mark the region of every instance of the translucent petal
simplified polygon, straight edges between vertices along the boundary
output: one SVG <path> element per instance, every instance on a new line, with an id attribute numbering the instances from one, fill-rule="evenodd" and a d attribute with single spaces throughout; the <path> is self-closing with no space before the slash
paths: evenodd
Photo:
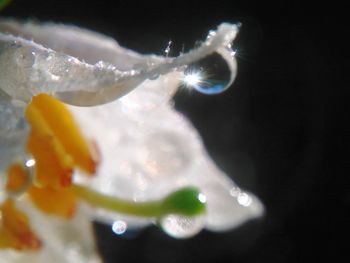
<path id="1" fill-rule="evenodd" d="M 23 108 L 17 105 L 7 96 L 0 91 L 0 172 L 7 168 L 8 164 L 10 163 L 19 156 L 23 154 L 23 148 L 28 130 L 23 115 Z"/>
<path id="2" fill-rule="evenodd" d="M 208 199 L 208 213 L 205 220 L 207 228 L 219 231 L 234 227 L 248 219 L 262 214 L 263 208 L 260 202 L 252 195 L 241 190 L 213 164 L 204 149 L 198 134 L 186 120 L 172 108 L 170 99 L 178 87 L 186 67 L 216 52 L 227 62 L 230 74 L 227 83 L 228 87 L 233 81 L 236 74 L 236 62 L 228 47 L 238 31 L 237 25 L 221 24 L 216 31 L 212 31 L 201 46 L 175 58 L 168 58 L 149 55 L 143 56 L 121 47 L 112 39 L 90 31 L 70 26 L 50 24 L 22 23 L 12 20 L 0 20 L 0 30 L 11 34 L 0 34 L 0 90 L 12 100 L 28 102 L 33 95 L 42 92 L 51 94 L 70 104 L 84 106 L 98 105 L 112 101 L 126 94 L 122 99 L 109 104 L 87 108 L 71 107 L 83 129 L 101 150 L 102 160 L 97 177 L 87 182 L 92 187 L 104 193 L 136 201 L 142 201 L 160 198 L 179 187 L 189 185 L 199 186 Z M 98 210 L 97 217 L 102 220 L 112 222 L 125 219 L 129 224 L 140 225 L 148 224 L 151 220 L 134 218 Z"/>
<path id="3" fill-rule="evenodd" d="M 206 216 L 206 227 L 211 230 L 218 231 L 226 230 L 236 226 L 263 213 L 263 207 L 259 200 L 253 195 L 240 190 L 239 194 L 235 195 L 232 189 L 239 189 L 224 173 L 220 171 L 210 159 L 203 146 L 201 139 L 191 124 L 181 115 L 168 105 L 164 105 L 145 112 L 126 110 L 121 100 L 113 103 L 101 106 L 86 108 L 70 107 L 89 138 L 93 138 L 99 146 L 102 157 L 97 177 L 88 182 L 92 187 L 101 192 L 135 201 L 141 201 L 158 199 L 180 187 L 191 185 L 196 186 L 207 196 L 207 202 L 208 212 Z M 128 225 L 145 225 L 153 220 L 138 219 L 101 211 L 97 215 L 101 221 L 113 222 L 119 220 L 124 220 L 132 223 Z M 246 198 L 245 202 L 242 197 Z"/>
<path id="4" fill-rule="evenodd" d="M 218 52 L 227 61 L 232 73 L 227 86 L 233 82 L 236 70 L 234 60 L 229 54 L 225 47 L 235 38 L 238 29 L 237 25 L 224 24 L 220 25 L 216 33 L 209 38 L 198 48 L 174 58 L 160 57 L 149 55 L 143 56 L 120 47 L 114 40 L 93 32 L 69 26 L 51 24 L 19 23 L 13 20 L 0 20 L 0 31 L 9 32 L 5 34 L 0 33 L 0 76 L 2 80 L 0 87 L 3 91 L 13 98 L 28 102 L 33 95 L 43 92 L 51 94 L 70 104 L 82 106 L 97 105 L 112 101 L 124 95 L 137 87 L 147 79 L 156 79 L 161 75 L 165 76 L 174 71 L 183 72 L 185 66 L 206 57 L 214 52 Z M 163 79 L 159 81 L 167 81 Z"/>

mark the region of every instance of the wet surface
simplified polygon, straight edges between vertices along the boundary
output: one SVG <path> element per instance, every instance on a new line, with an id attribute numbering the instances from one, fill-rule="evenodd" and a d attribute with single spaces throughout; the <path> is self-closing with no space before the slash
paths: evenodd
<path id="1" fill-rule="evenodd" d="M 147 1 L 141 4 L 123 1 L 97 1 L 87 4 L 83 1 L 29 1 L 17 1 L 3 12 L 10 16 L 28 17 L 72 23 L 98 30 L 117 38 L 121 44 L 142 52 L 162 54 L 171 38 L 173 44 L 169 56 L 188 49 L 222 21 L 241 22 L 242 28 L 234 47 L 238 64 L 238 75 L 233 87 L 220 95 L 208 96 L 193 92 L 181 91 L 176 96 L 176 107 L 190 118 L 201 134 L 210 154 L 217 164 L 241 186 L 256 194 L 265 205 L 267 210 L 264 218 L 247 223 L 240 228 L 221 234 L 215 234 L 204 231 L 190 240 L 176 240 L 167 236 L 155 227 L 129 233 L 121 237 L 115 234 L 109 226 L 96 225 L 99 249 L 107 262 L 260 262 L 306 262 L 322 259 L 334 260 L 346 251 L 340 237 L 345 237 L 348 219 L 345 215 L 350 205 L 350 198 L 345 182 L 348 145 L 347 115 L 345 96 L 348 85 L 344 80 L 346 64 L 349 67 L 349 57 L 345 50 L 346 44 L 341 38 L 348 31 L 340 8 L 329 6 L 307 8 L 281 2 L 267 6 L 262 3 L 256 4 L 243 2 L 235 4 L 230 1 L 221 1 L 215 5 L 197 1 L 175 2 L 164 4 Z"/>

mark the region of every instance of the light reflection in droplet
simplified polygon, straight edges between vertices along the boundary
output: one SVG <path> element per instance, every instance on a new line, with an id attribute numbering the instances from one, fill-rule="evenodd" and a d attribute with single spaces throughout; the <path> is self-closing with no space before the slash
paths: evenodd
<path id="1" fill-rule="evenodd" d="M 35 160 L 34 159 L 30 159 L 26 161 L 25 164 L 26 167 L 33 167 L 35 164 Z"/>
<path id="2" fill-rule="evenodd" d="M 226 90 L 229 86 L 230 81 L 231 77 L 231 70 L 228 65 L 226 61 L 221 54 L 215 53 L 208 56 L 203 59 L 189 65 L 187 67 L 184 73 L 184 76 L 182 80 L 182 85 L 187 88 L 192 88 L 203 94 L 217 94 L 222 92 Z"/>
<path id="3" fill-rule="evenodd" d="M 163 230 L 165 232 L 169 235 L 175 238 L 188 238 L 193 236 L 199 233 L 202 229 L 204 225 L 205 221 L 203 216 L 193 217 L 188 217 L 170 214 L 162 218 L 161 217 L 160 223 Z"/>
<path id="4" fill-rule="evenodd" d="M 124 234 L 126 232 L 127 228 L 127 223 L 124 221 L 122 220 L 119 220 L 115 221 L 112 225 L 112 230 L 115 234 L 120 235 Z"/>
<path id="5" fill-rule="evenodd" d="M 214 36 L 216 35 L 216 31 L 212 30 L 210 30 L 207 37 L 207 40 L 209 40 Z"/>
<path id="6" fill-rule="evenodd" d="M 251 197 L 246 193 L 240 193 L 237 198 L 238 203 L 241 205 L 246 207 L 251 205 L 252 201 Z"/>
<path id="7" fill-rule="evenodd" d="M 198 72 L 194 72 L 186 75 L 185 76 L 183 80 L 186 84 L 190 86 L 194 86 L 199 84 L 201 82 L 202 78 L 201 74 Z"/>
<path id="8" fill-rule="evenodd" d="M 207 199 L 205 195 L 201 193 L 198 195 L 198 200 L 203 203 L 206 203 L 207 201 Z"/>
<path id="9" fill-rule="evenodd" d="M 236 50 L 232 50 L 230 53 L 231 56 L 234 57 L 236 56 L 237 51 Z"/>
<path id="10" fill-rule="evenodd" d="M 241 189 L 238 187 L 232 187 L 230 191 L 230 195 L 234 197 L 239 197 L 237 196 L 241 193 Z"/>
<path id="11" fill-rule="evenodd" d="M 165 52 L 166 56 L 167 57 L 168 57 L 171 49 L 172 42 L 173 41 L 169 40 L 168 44 L 164 52 Z"/>
<path id="12" fill-rule="evenodd" d="M 235 198 L 236 198 L 237 202 L 241 205 L 247 207 L 251 205 L 253 200 L 252 200 L 251 196 L 243 191 L 238 187 L 232 187 L 230 191 L 230 195 Z"/>

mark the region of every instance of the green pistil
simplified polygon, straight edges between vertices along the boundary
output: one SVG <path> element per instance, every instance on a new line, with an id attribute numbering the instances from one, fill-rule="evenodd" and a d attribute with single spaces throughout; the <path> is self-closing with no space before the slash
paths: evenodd
<path id="1" fill-rule="evenodd" d="M 120 213 L 142 217 L 160 218 L 168 214 L 176 214 L 184 216 L 196 216 L 205 213 L 205 203 L 204 196 L 196 188 L 190 187 L 185 187 L 174 192 L 165 197 L 164 199 L 150 202 L 133 202 L 105 195 L 102 194 L 83 186 L 77 185 L 72 186 L 74 192 L 82 199 L 91 205 L 109 210 Z"/>
<path id="2" fill-rule="evenodd" d="M 162 200 L 160 201 L 161 205 L 161 210 L 163 214 L 177 214 L 187 216 L 194 216 L 199 215 L 204 213 L 206 208 L 205 203 L 205 199 L 204 195 L 199 192 L 198 189 L 191 187 L 185 187 L 174 192 L 170 194 Z"/>

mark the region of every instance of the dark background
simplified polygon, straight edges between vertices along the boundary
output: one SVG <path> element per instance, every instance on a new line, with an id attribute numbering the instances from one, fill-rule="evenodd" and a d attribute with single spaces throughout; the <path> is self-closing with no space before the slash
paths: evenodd
<path id="1" fill-rule="evenodd" d="M 243 26 L 236 42 L 238 65 L 238 77 L 232 88 L 220 95 L 214 96 L 181 93 L 176 96 L 176 107 L 190 118 L 201 134 L 210 153 L 220 167 L 241 186 L 255 193 L 260 197 L 267 209 L 265 218 L 247 223 L 240 228 L 223 234 L 217 234 L 204 231 L 192 239 L 181 241 L 170 238 L 155 227 L 146 229 L 133 239 L 121 238 L 114 235 L 108 226 L 96 225 L 99 249 L 107 262 L 285 262 L 309 262 L 324 259 L 334 262 L 347 252 L 349 246 L 348 235 L 350 196 L 346 180 L 349 175 L 348 155 L 349 141 L 347 96 L 350 59 L 347 38 L 350 32 L 345 7 L 334 1 L 326 4 L 296 1 L 213 1 L 206 3 L 202 1 L 67 1 L 51 0 L 41 1 L 15 0 L 2 15 L 70 23 L 90 28 L 114 37 L 123 45 L 141 52 L 162 54 L 169 40 L 173 41 L 172 55 L 176 55 L 184 44 L 185 50 L 191 49 L 196 40 L 203 40 L 209 29 L 214 29 L 220 22 L 241 22 Z"/>

